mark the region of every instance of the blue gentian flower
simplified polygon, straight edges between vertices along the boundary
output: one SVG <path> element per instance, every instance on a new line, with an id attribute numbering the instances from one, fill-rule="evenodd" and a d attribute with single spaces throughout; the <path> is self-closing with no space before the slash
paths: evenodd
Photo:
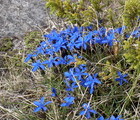
<path id="1" fill-rule="evenodd" d="M 98 43 L 101 44 L 108 44 L 109 46 L 113 46 L 113 43 L 116 42 L 114 33 L 111 33 L 106 36 L 107 37 L 102 38 L 100 42 Z"/>
<path id="2" fill-rule="evenodd" d="M 75 68 L 74 69 L 74 75 L 77 76 L 78 80 L 81 80 L 82 76 L 85 76 L 89 74 L 84 72 L 85 70 L 83 68 L 83 70 L 78 67 L 77 67 Z"/>
<path id="3" fill-rule="evenodd" d="M 123 74 L 120 72 L 118 72 L 118 74 L 119 78 L 114 79 L 117 81 L 119 81 L 119 85 L 123 85 L 123 81 L 124 82 L 128 83 L 128 81 L 124 78 L 128 76 L 128 74 Z"/>
<path id="4" fill-rule="evenodd" d="M 44 106 L 53 102 L 52 101 L 44 102 L 44 97 L 43 97 L 39 100 L 41 101 L 36 101 L 32 102 L 38 107 L 34 109 L 34 112 L 37 112 L 41 110 L 46 111 L 47 109 L 48 108 Z"/>
<path id="5" fill-rule="evenodd" d="M 74 41 L 78 39 L 80 36 L 81 35 L 77 32 L 73 33 L 73 34 L 70 39 L 70 40 L 74 40 Z"/>
<path id="6" fill-rule="evenodd" d="M 91 31 L 93 29 L 93 25 L 90 25 L 86 27 L 85 28 Z"/>
<path id="7" fill-rule="evenodd" d="M 52 88 L 52 92 L 51 96 L 53 97 L 57 97 L 57 90 L 54 88 Z"/>
<path id="8" fill-rule="evenodd" d="M 54 65 L 56 65 L 56 66 L 61 64 L 65 64 L 65 60 L 61 57 L 54 57 Z"/>
<path id="9" fill-rule="evenodd" d="M 79 37 L 77 41 L 75 41 L 76 45 L 75 47 L 78 48 L 82 47 L 85 51 L 87 49 L 88 43 L 89 42 L 88 39 L 84 39 L 83 37 Z"/>
<path id="10" fill-rule="evenodd" d="M 52 30 L 50 34 L 44 35 L 45 38 L 48 38 L 48 42 L 50 43 L 55 40 L 60 40 L 58 38 L 60 37 L 58 33 L 57 34 L 56 30 Z"/>
<path id="11" fill-rule="evenodd" d="M 56 57 L 50 56 L 49 59 L 44 61 L 43 64 L 47 64 L 49 68 L 54 66 L 55 65 L 56 66 L 61 64 L 65 64 L 65 60 L 64 59 L 60 57 Z"/>
<path id="12" fill-rule="evenodd" d="M 131 36 L 135 38 L 139 38 L 140 36 L 140 27 L 138 28 L 131 33 Z"/>
<path id="13" fill-rule="evenodd" d="M 97 117 L 97 120 L 104 120 L 106 119 L 102 116 L 101 115 L 98 119 Z"/>
<path id="14" fill-rule="evenodd" d="M 74 26 L 73 30 L 72 28 L 72 33 L 79 32 L 79 28 L 76 26 Z"/>
<path id="15" fill-rule="evenodd" d="M 83 83 L 82 82 L 83 86 L 90 88 L 88 89 L 90 89 L 90 93 L 91 95 L 94 91 L 94 86 L 97 84 L 101 84 L 101 81 L 97 79 L 98 73 L 96 73 L 92 76 L 93 75 L 88 75 L 88 76 L 85 81 L 82 81 Z"/>
<path id="16" fill-rule="evenodd" d="M 125 119 L 121 119 L 121 115 L 120 115 L 116 117 L 112 115 L 110 118 L 106 119 L 107 120 L 123 120 Z"/>
<path id="17" fill-rule="evenodd" d="M 64 72 L 64 76 L 68 79 L 66 80 L 72 80 L 70 81 L 76 82 L 76 79 L 74 73 L 74 68 L 70 68 L 68 72 Z"/>
<path id="18" fill-rule="evenodd" d="M 72 104 L 74 104 L 74 100 L 76 98 L 70 95 L 68 97 L 64 98 L 65 103 L 63 103 L 59 106 L 64 107 L 68 107 Z"/>
<path id="19" fill-rule="evenodd" d="M 95 36 L 94 39 L 94 41 L 92 41 L 92 44 L 104 44 L 102 42 L 103 38 L 98 36 Z"/>
<path id="20" fill-rule="evenodd" d="M 56 41 L 56 43 L 52 45 L 54 49 L 55 52 L 59 52 L 58 51 L 62 49 L 60 48 L 62 48 L 66 49 L 66 45 L 67 41 L 65 39 L 64 41 L 62 37 L 60 37 L 59 41 Z"/>
<path id="21" fill-rule="evenodd" d="M 106 28 L 102 27 L 98 30 L 98 32 L 99 36 L 103 36 L 101 37 L 105 36 L 106 32 Z"/>
<path id="22" fill-rule="evenodd" d="M 67 45 L 67 46 L 71 52 L 73 50 L 76 48 L 79 48 L 79 43 L 74 39 L 70 40 L 70 41 Z M 77 37 L 77 39 L 78 39 L 78 38 Z"/>
<path id="23" fill-rule="evenodd" d="M 74 57 L 70 55 L 66 55 L 64 58 L 66 64 L 70 64 L 77 61 L 75 59 Z"/>
<path id="24" fill-rule="evenodd" d="M 28 62 L 31 58 L 38 56 L 35 54 L 28 54 L 24 61 L 24 62 Z"/>
<path id="25" fill-rule="evenodd" d="M 69 43 L 68 42 L 67 46 L 70 50 L 70 51 L 76 48 L 77 48 L 81 47 L 79 45 L 78 38 L 82 37 L 80 36 L 82 35 L 78 32 L 75 32 L 75 34 L 74 32 L 70 38 Z"/>
<path id="26" fill-rule="evenodd" d="M 85 115 L 86 118 L 89 119 L 91 118 L 91 114 L 97 114 L 97 112 L 96 111 L 91 109 L 90 105 L 86 103 L 85 102 L 82 106 L 84 109 L 84 111 L 82 111 L 78 114 L 81 115 Z"/>
<path id="27" fill-rule="evenodd" d="M 40 43 L 40 47 L 44 48 L 45 50 L 48 46 L 46 41 L 44 41 Z"/>
<path id="28" fill-rule="evenodd" d="M 45 66 L 43 65 L 44 64 L 39 61 L 41 60 L 38 60 L 34 63 L 32 63 L 32 66 L 34 66 L 32 70 L 34 73 L 37 69 L 41 68 L 39 69 L 45 70 Z"/>
<path id="29" fill-rule="evenodd" d="M 36 48 L 37 52 L 36 50 L 36 54 L 40 54 L 45 55 L 45 49 L 42 47 L 40 46 Z"/>
<path id="30" fill-rule="evenodd" d="M 50 69 L 51 66 L 52 68 L 54 64 L 54 60 L 53 56 L 50 56 L 49 59 L 44 61 L 43 64 L 47 64 Z"/>
<path id="31" fill-rule="evenodd" d="M 60 36 L 66 37 L 67 39 L 67 37 L 72 35 L 71 28 L 69 26 L 68 28 L 60 32 Z"/>
<path id="32" fill-rule="evenodd" d="M 49 49 L 45 49 L 45 54 L 47 54 L 51 56 L 55 53 L 54 49 L 52 48 L 47 48 Z"/>
<path id="33" fill-rule="evenodd" d="M 83 72 L 84 72 L 88 69 L 87 68 L 85 64 L 82 64 L 77 67 Z M 78 56 L 78 58 L 79 58 L 79 57 Z"/>
<path id="34" fill-rule="evenodd" d="M 91 40 L 93 40 L 93 31 L 91 31 L 85 36 L 84 37 L 84 41 L 87 41 L 85 42 L 90 43 Z"/>
<path id="35" fill-rule="evenodd" d="M 123 34 L 124 30 L 125 30 L 126 26 L 122 26 L 122 27 L 115 29 L 114 32 L 119 34 Z"/>
<path id="36" fill-rule="evenodd" d="M 68 80 L 63 81 L 65 82 L 67 87 L 66 90 L 67 91 L 74 91 L 74 89 L 78 87 L 77 83 L 75 82 L 74 82 L 70 84 Z"/>

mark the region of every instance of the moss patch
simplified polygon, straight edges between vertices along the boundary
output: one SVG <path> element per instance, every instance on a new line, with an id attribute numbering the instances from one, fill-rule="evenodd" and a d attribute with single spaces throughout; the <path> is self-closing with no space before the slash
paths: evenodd
<path id="1" fill-rule="evenodd" d="M 13 38 L 7 38 L 9 37 L 5 38 L 4 38 L 0 40 L 0 44 L 1 48 L 0 46 L 0 52 L 5 52 L 12 49 L 14 45 L 13 42 Z"/>
<path id="2" fill-rule="evenodd" d="M 38 44 L 42 41 L 42 36 L 41 32 L 37 31 L 33 31 L 28 33 L 24 36 L 23 40 L 24 38 L 26 48 L 26 52 L 29 53 L 36 48 Z"/>

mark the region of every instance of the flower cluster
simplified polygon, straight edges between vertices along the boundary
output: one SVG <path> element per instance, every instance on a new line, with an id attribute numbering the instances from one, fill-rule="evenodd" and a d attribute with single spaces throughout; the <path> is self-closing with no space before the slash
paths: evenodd
<path id="1" fill-rule="evenodd" d="M 64 99 L 65 103 L 63 103 L 62 102 L 61 107 L 67 107 L 71 105 L 72 104 L 74 104 L 74 102 L 73 102 L 75 98 L 76 97 L 74 97 L 70 95 L 69 95 L 65 98 Z"/>
<path id="2" fill-rule="evenodd" d="M 45 70 L 46 67 L 50 68 L 54 66 L 63 65 L 68 65 L 74 62 L 76 62 L 76 58 L 81 58 L 83 57 L 78 54 L 81 50 L 86 50 L 95 44 L 99 44 L 102 45 L 104 44 L 111 47 L 114 45 L 114 42 L 120 42 L 116 39 L 118 34 L 123 34 L 125 29 L 125 25 L 123 27 L 115 29 L 110 29 L 102 28 L 93 31 L 89 30 L 89 27 L 79 27 L 81 28 L 76 27 L 72 28 L 70 27 L 67 29 L 60 32 L 59 33 L 54 30 L 49 34 L 45 35 L 44 34 L 45 41 L 41 42 L 40 44 L 32 54 L 28 54 L 25 60 L 25 62 L 27 62 L 32 59 L 37 57 L 41 55 L 46 56 L 44 57 L 48 59 L 41 62 L 39 58 L 36 62 L 32 63 L 33 68 L 32 70 L 33 72 L 38 70 L 39 69 Z M 84 64 L 79 65 L 79 66 L 71 68 L 66 72 L 64 72 L 64 78 L 65 76 L 64 82 L 66 86 L 65 89 L 68 95 L 68 96 L 64 98 L 64 101 L 66 101 L 59 106 L 63 107 L 67 107 L 72 106 L 75 102 L 76 97 L 73 96 L 76 88 L 83 87 L 88 89 L 90 95 L 94 93 L 95 87 L 96 86 L 102 83 L 98 78 L 98 73 L 94 72 L 94 73 L 87 72 L 87 68 L 85 64 Z M 85 109 L 84 110 L 79 112 L 79 115 L 84 115 L 87 119 L 91 118 L 92 114 L 96 114 L 99 112 L 97 112 L 90 107 L 90 103 L 85 103 L 81 106 Z M 34 104 L 39 107 L 37 107 L 34 111 L 34 112 L 38 112 L 40 110 L 46 111 L 48 109 L 44 106 L 52 102 L 51 101 L 44 103 L 44 97 L 42 97 L 39 101 L 35 101 Z M 128 76 L 127 74 L 122 74 L 121 72 L 117 72 L 119 77 L 114 80 L 119 81 L 119 85 L 123 85 L 124 82 L 129 82 L 124 78 Z M 110 116 L 112 117 L 106 119 L 102 116 L 96 119 L 99 120 L 124 120 L 120 118 L 122 116 Z M 55 88 L 52 88 L 52 97 L 58 97 L 57 92 Z M 132 34 L 129 35 L 137 37 L 139 36 L 138 31 L 139 30 L 135 30 Z M 75 50 L 79 51 L 75 55 Z M 67 50 L 67 54 L 63 54 L 63 52 L 66 52 Z"/>
<path id="3" fill-rule="evenodd" d="M 52 101 L 44 102 L 44 97 L 43 97 L 39 100 L 41 101 L 35 101 L 33 102 L 35 106 L 36 105 L 38 107 L 34 109 L 34 112 L 37 112 L 41 110 L 46 111 L 47 109 L 48 108 L 44 106 L 53 102 Z"/>
<path id="4" fill-rule="evenodd" d="M 94 91 L 94 86 L 98 84 L 101 84 L 101 81 L 97 79 L 97 77 L 98 73 L 92 74 L 86 73 L 86 71 L 85 73 L 86 69 L 85 65 L 81 64 L 83 65 L 79 65 L 79 66 L 74 68 L 70 68 L 69 71 L 64 73 L 64 75 L 66 79 L 63 81 L 66 83 L 67 89 L 65 90 L 69 91 L 73 91 L 75 90 L 73 89 L 78 87 L 78 84 L 82 85 L 81 86 L 89 88 L 90 93 L 91 95 Z"/>
<path id="5" fill-rule="evenodd" d="M 71 62 L 75 62 L 75 59 L 73 55 L 66 55 L 63 57 L 59 54 L 58 53 L 66 50 L 71 51 L 72 54 L 74 50 L 84 49 L 85 50 L 91 46 L 95 44 L 106 44 L 110 46 L 113 46 L 114 42 L 118 42 L 116 35 L 117 34 L 122 34 L 125 28 L 124 26 L 120 28 L 107 30 L 106 28 L 100 28 L 99 30 L 89 31 L 88 27 L 79 27 L 81 28 L 76 27 L 72 28 L 70 27 L 65 30 L 64 30 L 59 33 L 54 30 L 49 34 L 44 35 L 44 37 L 46 40 L 40 43 L 40 44 L 32 54 L 28 54 L 25 60 L 25 62 L 27 62 L 31 59 L 40 55 L 47 56 L 47 60 L 46 60 L 42 62 L 40 60 L 36 60 L 36 62 L 32 64 L 33 68 L 32 71 L 37 71 L 35 70 L 40 69 L 44 70 L 45 68 L 45 66 L 51 67 L 56 66 L 62 64 L 70 64 Z"/>
<path id="6" fill-rule="evenodd" d="M 83 115 L 88 119 L 90 119 L 92 114 L 97 114 L 97 112 L 95 110 L 91 109 L 90 104 L 85 103 L 81 106 L 85 109 L 82 111 L 80 111 L 79 115 Z M 34 112 L 37 112 L 41 110 L 45 112 L 47 110 L 48 110 L 46 106 L 45 108 L 46 105 L 52 103 L 52 101 L 44 102 L 44 97 L 43 97 L 39 100 L 41 101 L 36 101 L 32 102 L 35 103 L 33 104 L 37 106 L 34 110 Z M 71 105 L 72 104 L 74 104 L 74 102 L 73 102 L 75 98 L 76 97 L 74 97 L 70 95 L 69 95 L 64 99 L 66 102 L 61 104 L 61 107 L 67 107 Z M 106 119 L 102 116 L 101 115 L 98 119 L 97 117 L 97 120 L 125 120 L 120 118 L 122 117 L 120 116 L 118 116 L 116 117 L 112 115 L 111 117 Z"/>
<path id="7" fill-rule="evenodd" d="M 96 119 L 99 120 L 125 120 L 123 119 L 122 119 L 120 115 L 116 117 L 112 115 L 111 117 L 106 119 L 102 116 Z"/>
<path id="8" fill-rule="evenodd" d="M 114 79 L 117 81 L 119 81 L 119 85 L 122 85 L 124 81 L 125 82 L 128 83 L 128 81 L 124 78 L 128 76 L 128 74 L 123 74 L 120 72 L 118 72 L 118 74 L 119 78 Z"/>
<path id="9" fill-rule="evenodd" d="M 64 81 L 66 85 L 66 91 L 68 92 L 68 96 L 64 98 L 64 101 L 66 101 L 59 106 L 64 107 L 68 107 L 73 104 L 74 104 L 75 97 L 70 94 L 70 92 L 74 92 L 74 89 L 80 86 L 77 85 L 79 85 L 89 88 L 89 92 L 91 95 L 94 91 L 94 86 L 98 84 L 101 84 L 101 81 L 97 78 L 98 74 L 99 73 L 92 74 L 86 73 L 87 68 L 86 67 L 85 65 L 79 65 L 79 66 L 74 68 L 70 68 L 69 71 L 68 71 L 64 73 L 65 79 Z M 80 111 L 79 115 L 83 115 L 88 119 L 90 119 L 92 115 L 93 114 L 97 114 L 97 112 L 91 108 L 89 103 L 85 103 L 81 106 L 85 109 L 82 111 Z M 34 102 L 35 105 L 39 107 L 35 108 L 34 112 L 38 112 L 40 110 L 46 111 L 48 109 L 44 106 L 50 103 L 52 103 L 51 101 L 44 103 L 44 97 L 42 97 L 39 102 L 37 101 Z M 122 85 L 122 82 L 129 82 L 123 78 L 127 76 L 127 74 L 123 74 L 120 72 L 118 72 L 118 76 L 121 78 L 117 78 L 114 80 L 121 82 L 118 84 Z M 112 116 L 111 117 L 106 119 L 102 116 L 96 119 L 99 120 L 125 120 L 120 118 L 121 116 L 116 117 Z M 57 92 L 55 88 L 52 88 L 52 92 L 51 96 L 53 97 L 57 97 Z"/>
<path id="10" fill-rule="evenodd" d="M 84 109 L 84 111 L 82 111 L 78 114 L 81 115 L 85 115 L 87 119 L 90 119 L 91 117 L 91 113 L 96 114 L 98 113 L 96 111 L 91 109 L 90 105 L 86 103 L 85 102 L 82 106 Z"/>

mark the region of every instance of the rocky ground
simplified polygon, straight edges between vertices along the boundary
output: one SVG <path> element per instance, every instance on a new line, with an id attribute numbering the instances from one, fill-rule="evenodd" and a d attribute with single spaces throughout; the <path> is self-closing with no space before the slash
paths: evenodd
<path id="1" fill-rule="evenodd" d="M 27 32 L 34 30 L 38 30 L 42 28 L 46 28 L 46 27 L 48 24 L 49 17 L 48 16 L 47 10 L 45 7 L 45 0 L 44 1 L 42 0 L 0 0 L 0 38 L 7 37 L 19 36 L 24 34 Z"/>

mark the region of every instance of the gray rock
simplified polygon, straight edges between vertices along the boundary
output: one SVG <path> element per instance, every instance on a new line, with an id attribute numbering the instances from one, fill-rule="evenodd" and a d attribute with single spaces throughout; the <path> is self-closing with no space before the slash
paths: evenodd
<path id="1" fill-rule="evenodd" d="M 48 25 L 49 24 L 48 22 L 49 20 L 47 10 L 45 7 L 45 1 L 41 0 L 0 0 L 0 38 L 6 37 L 19 36 L 25 34 L 25 33 L 33 30 L 37 30 L 38 28 L 42 28 Z"/>

